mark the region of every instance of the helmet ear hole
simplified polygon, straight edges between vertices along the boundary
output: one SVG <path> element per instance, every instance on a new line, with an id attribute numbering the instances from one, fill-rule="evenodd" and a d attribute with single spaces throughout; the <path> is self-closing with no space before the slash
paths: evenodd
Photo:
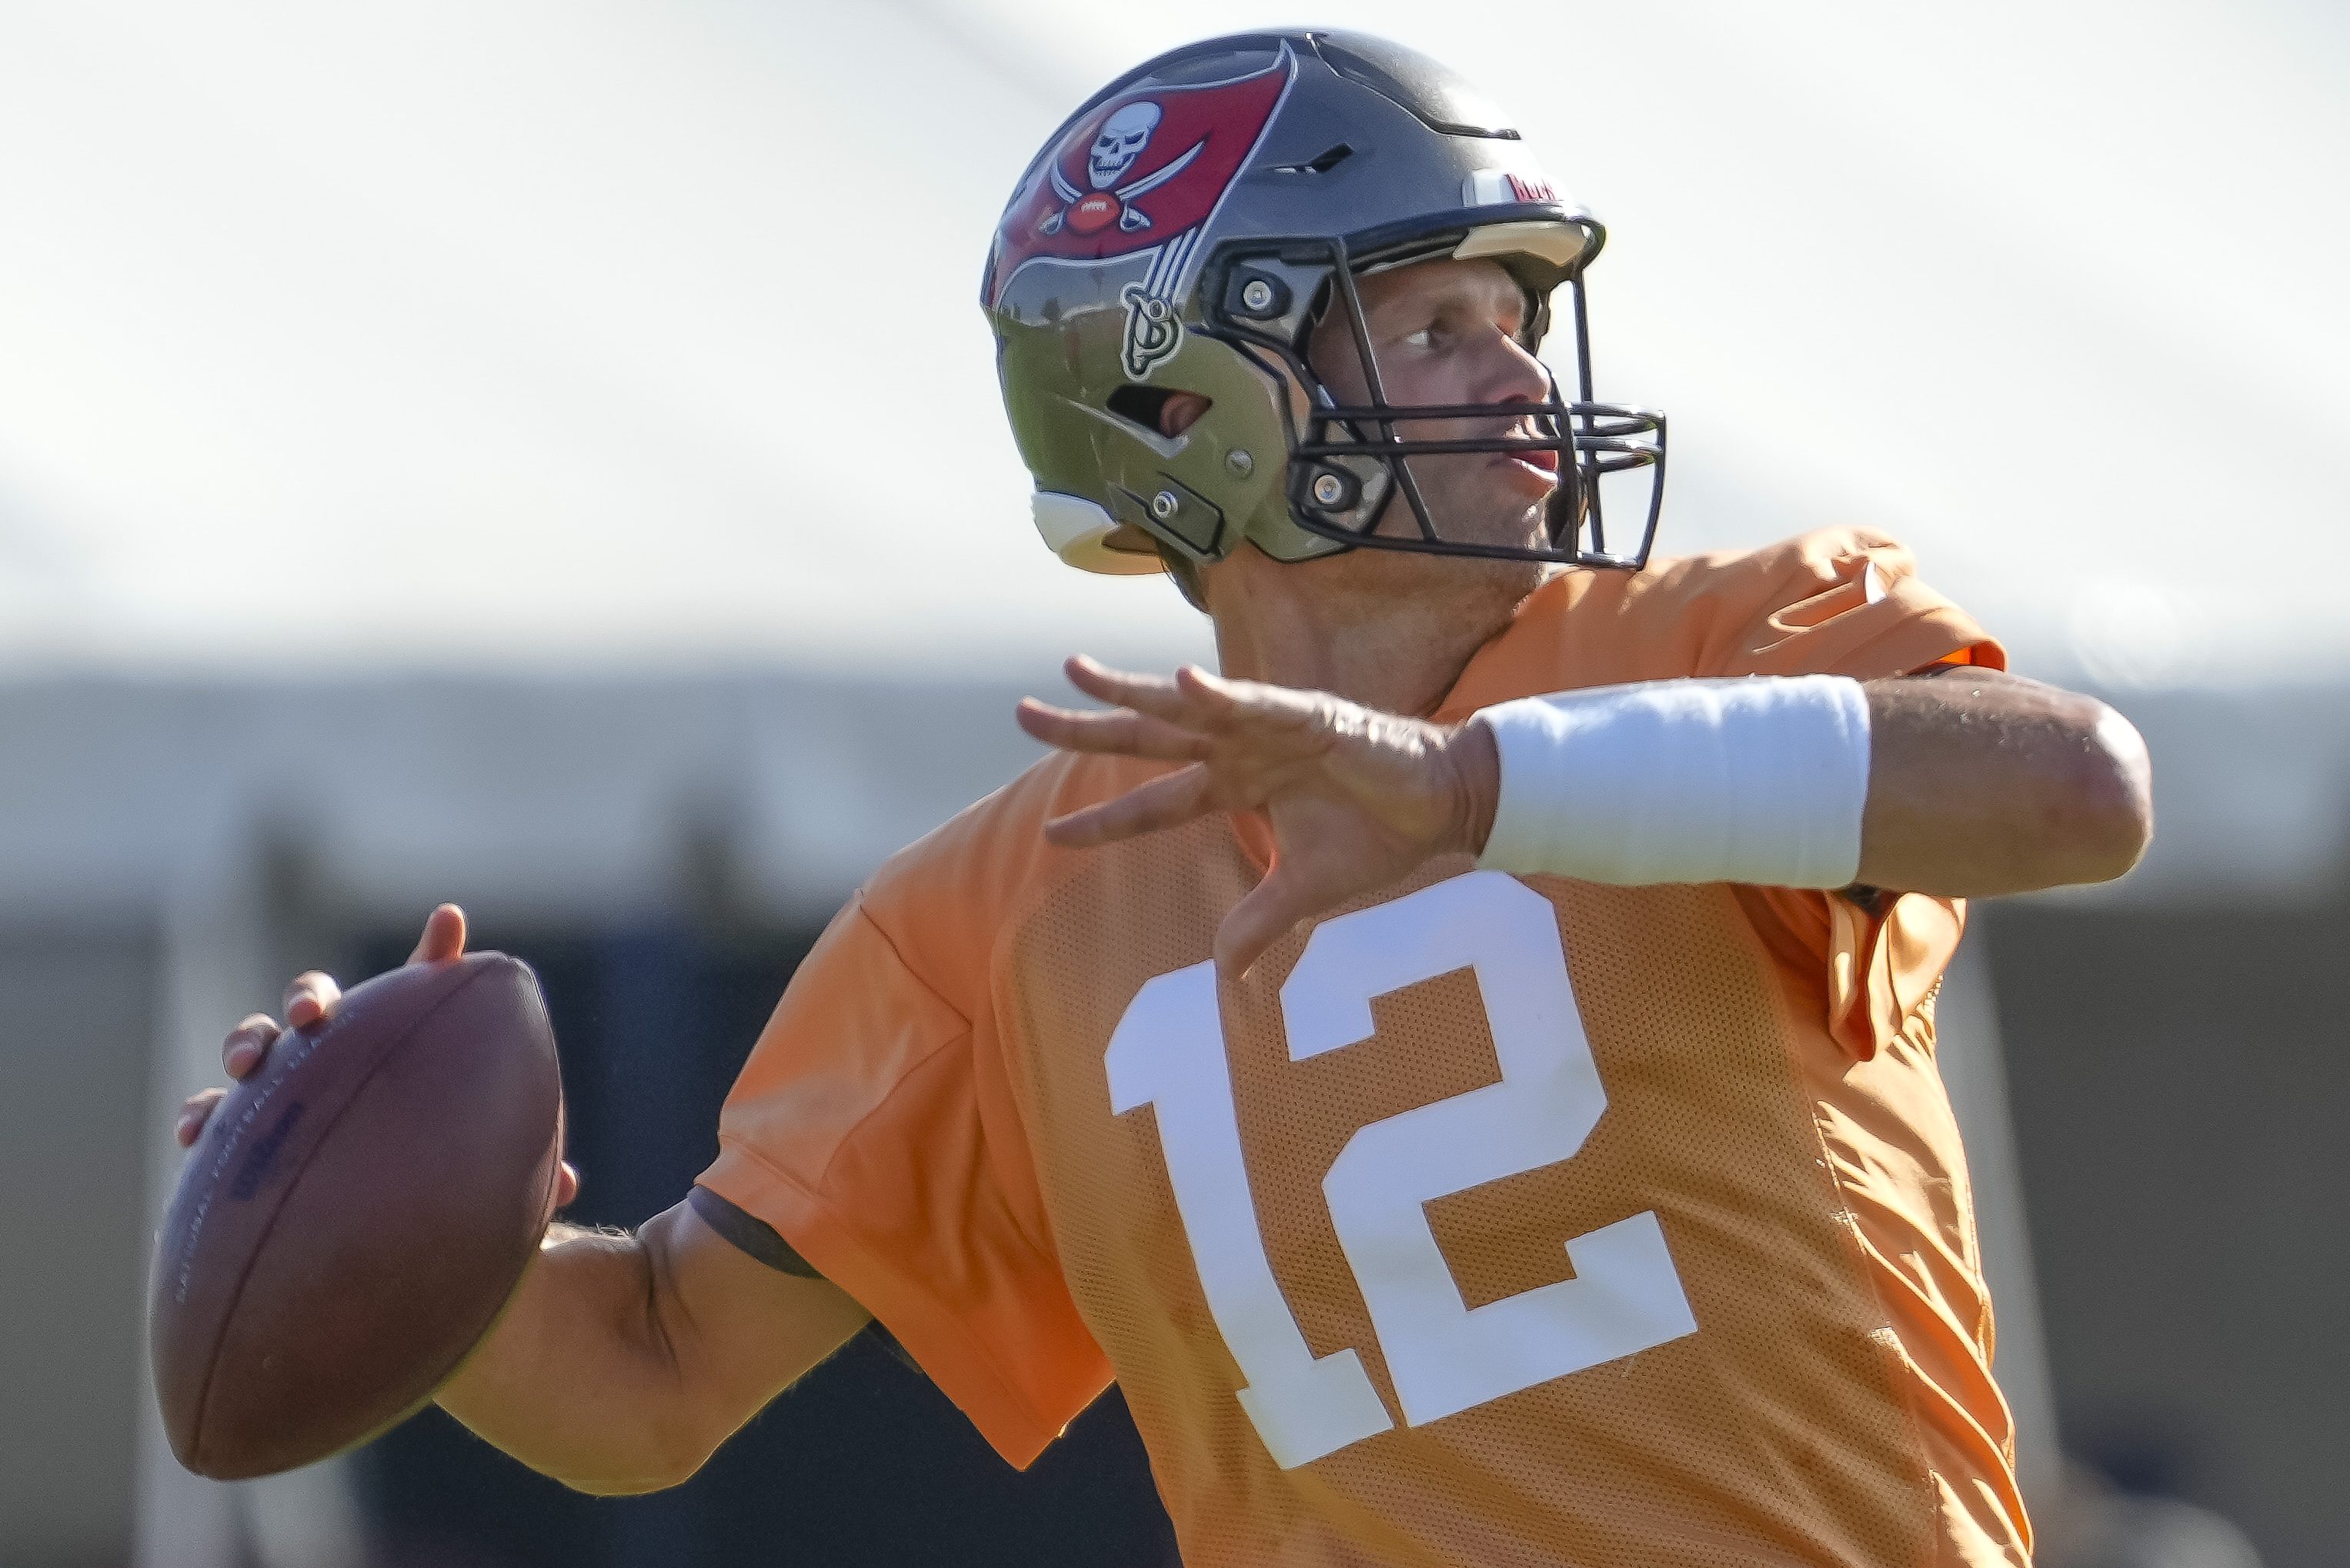
<path id="1" fill-rule="evenodd" d="M 1118 387 L 1105 401 L 1109 411 L 1157 435 L 1170 438 L 1181 434 L 1212 406 L 1211 400 L 1200 394 L 1180 389 L 1129 383 Z"/>

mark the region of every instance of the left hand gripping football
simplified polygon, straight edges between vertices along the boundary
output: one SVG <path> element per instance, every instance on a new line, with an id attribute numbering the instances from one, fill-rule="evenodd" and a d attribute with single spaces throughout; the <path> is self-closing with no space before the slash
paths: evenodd
<path id="1" fill-rule="evenodd" d="M 1118 754 L 1185 764 L 1111 799 L 1046 823 L 1047 838 L 1068 848 L 1095 846 L 1186 823 L 1215 811 L 1259 810 L 1272 825 L 1276 854 L 1267 875 L 1223 919 L 1216 940 L 1215 961 L 1227 978 L 1243 978 L 1263 952 L 1300 922 L 1409 875 L 1434 855 L 1477 852 L 1491 824 L 1498 787 L 1498 761 L 1490 733 L 1481 725 L 1451 726 L 1385 713 L 1325 693 L 1224 678 L 1185 665 L 1170 678 L 1128 674 L 1079 656 L 1064 666 L 1076 688 L 1114 707 L 1107 711 L 1071 711 L 1024 699 L 1017 720 L 1030 736 L 1067 751 Z"/>

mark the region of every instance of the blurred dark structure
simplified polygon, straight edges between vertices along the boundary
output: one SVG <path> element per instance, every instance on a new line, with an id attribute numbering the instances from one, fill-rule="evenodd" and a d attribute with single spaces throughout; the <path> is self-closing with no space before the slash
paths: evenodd
<path id="1" fill-rule="evenodd" d="M 1999 909 L 1986 920 L 2052 1366 L 2067 1448 L 2123 1493 L 2193 1501 L 2242 1525 L 2272 1568 L 2316 1568 L 2350 1560 L 2350 1343 L 2341 1331 L 2350 1314 L 2350 1025 L 2338 997 L 2350 952 L 2350 900 L 2187 910 L 2082 909 L 2027 901 Z"/>
<path id="2" fill-rule="evenodd" d="M 114 1568 L 129 1560 L 140 1402 L 148 1398 L 134 1351 L 144 1336 L 146 1131 L 124 1115 L 145 1105 L 156 942 L 151 929 L 87 919 L 12 921 L 0 927 L 0 1563 L 25 1568 Z"/>

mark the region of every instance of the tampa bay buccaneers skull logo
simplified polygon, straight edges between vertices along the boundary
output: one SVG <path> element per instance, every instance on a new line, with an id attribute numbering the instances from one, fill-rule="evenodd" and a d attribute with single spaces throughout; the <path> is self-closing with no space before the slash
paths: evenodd
<path id="1" fill-rule="evenodd" d="M 1204 138 L 1149 173 L 1125 183 L 1119 182 L 1143 155 L 1164 115 L 1159 104 L 1147 99 L 1125 104 L 1106 120 L 1089 146 L 1085 165 L 1091 192 L 1079 192 L 1055 163 L 1050 171 L 1054 189 L 1066 206 L 1045 214 L 1039 224 L 1040 234 L 1055 235 L 1065 224 L 1077 234 L 1091 234 L 1116 222 L 1121 231 L 1130 234 L 1152 228 L 1152 219 L 1136 200 L 1179 177 L 1198 157 L 1206 145 Z"/>
<path id="2" fill-rule="evenodd" d="M 1113 275 L 1102 296 L 1116 299 L 1126 316 L 1120 357 L 1128 376 L 1140 380 L 1178 350 L 1186 331 L 1178 309 L 1180 292 L 1208 221 L 1264 135 L 1295 73 L 1295 59 L 1285 46 L 1263 67 L 1219 81 L 1140 84 L 1091 109 L 1070 122 L 1016 194 L 1000 226 L 983 296 L 993 308 L 1017 275 L 1032 262 L 1103 268 Z"/>
<path id="3" fill-rule="evenodd" d="M 1110 188 L 1134 164 L 1149 140 L 1150 133 L 1162 118 L 1162 111 L 1157 103 L 1146 100 L 1125 105 L 1111 115 L 1091 143 L 1088 163 L 1089 182 L 1097 190 Z"/>
<path id="4" fill-rule="evenodd" d="M 1266 129 L 1295 68 L 1286 46 L 1267 67 L 1222 81 L 1148 85 L 1118 96 L 1074 120 L 1045 155 L 1005 212 L 991 274 L 991 293 L 1031 259 L 1107 260 L 1166 246 L 1205 222 Z"/>

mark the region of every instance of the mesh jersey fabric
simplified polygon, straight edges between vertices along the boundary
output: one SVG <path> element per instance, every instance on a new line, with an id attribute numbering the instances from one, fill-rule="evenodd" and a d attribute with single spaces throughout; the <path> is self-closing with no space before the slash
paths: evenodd
<path id="1" fill-rule="evenodd" d="M 1470 1315 L 1581 1274 L 1567 1249 L 1653 1223 L 1693 1330 L 1414 1422 L 1368 1301 L 1393 1299 L 1395 1261 L 1339 1231 L 1333 1167 L 1364 1130 L 1416 1128 L 1506 1077 L 1503 1049 L 1565 1059 L 1565 1034 L 1503 1021 L 1522 979 L 1482 960 L 1388 990 L 1364 975 L 1368 1037 L 1294 1060 L 1283 1000 L 1309 934 L 1294 933 L 1207 1013 L 1225 1082 L 1246 1195 L 1201 1235 L 1188 1230 L 1176 1193 L 1170 1098 L 1116 1112 L 1105 1052 L 1211 954 L 1217 923 L 1260 875 L 1269 839 L 1255 818 L 1217 818 L 1087 852 L 1046 845 L 1041 821 L 1131 787 L 1163 764 L 1056 755 L 887 863 L 801 967 L 727 1102 L 708 1186 L 762 1219 L 883 1321 L 1007 1459 L 1024 1466 L 1115 1376 L 1141 1433 L 1190 1564 L 2024 1564 L 2029 1552 L 1959 1135 L 1933 1060 L 1933 993 L 1964 921 L 1956 902 L 1908 894 L 1871 910 L 1829 894 L 1721 885 L 1613 888 L 1439 863 L 1318 925 L 1380 918 L 1412 940 L 1419 909 L 1502 911 L 1535 952 L 1559 952 L 1605 1107 L 1571 1155 L 1445 1192 L 1418 1209 Z M 2003 666 L 1996 643 L 1914 576 L 1907 552 L 1877 534 L 1843 528 L 1752 551 L 1656 562 L 1639 574 L 1571 572 L 1551 579 L 1468 667 L 1439 717 L 1547 691 L 1668 677 L 1828 672 L 1876 679 L 1951 660 Z M 1284 1469 L 1239 1395 L 1247 1383 L 1203 1282 L 1255 1247 L 1312 1358 L 1353 1358 L 1388 1424 Z M 1399 1130 L 1405 1162 L 1461 1158 Z"/>

